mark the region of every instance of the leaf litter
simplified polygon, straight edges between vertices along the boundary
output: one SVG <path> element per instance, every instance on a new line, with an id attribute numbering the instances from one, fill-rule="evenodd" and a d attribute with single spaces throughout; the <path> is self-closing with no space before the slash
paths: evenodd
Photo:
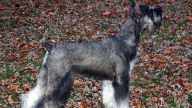
<path id="1" fill-rule="evenodd" d="M 85 41 L 93 41 L 106 36 L 111 36 L 118 32 L 122 24 L 129 12 L 129 2 L 126 0 L 115 1 L 117 0 L 110 0 L 106 1 L 98 0 L 87 1 L 83 0 L 76 0 L 54 1 L 47 2 L 38 0 L 28 1 L 10 1 L 2 0 L 0 3 L 0 83 L 0 107 L 4 108 L 11 107 L 19 107 L 20 99 L 20 95 L 27 92 L 34 87 L 38 76 L 38 74 L 45 52 L 40 43 L 44 40 L 54 43 L 58 43 L 66 41 L 76 41 L 80 42 Z M 172 0 L 141 0 L 140 3 L 146 4 L 150 4 L 163 7 L 164 12 L 162 25 L 157 35 L 151 36 L 145 32 L 142 36 L 139 46 L 138 52 L 141 56 L 136 65 L 133 72 L 130 90 L 130 105 L 137 108 L 146 107 L 158 107 L 162 108 L 167 107 L 192 108 L 192 52 L 192 20 L 191 0 L 184 0 L 180 1 Z M 89 78 L 79 75 L 78 74 L 75 78 L 73 89 L 66 105 L 67 108 L 103 108 L 101 93 L 101 80 L 93 78 Z"/>

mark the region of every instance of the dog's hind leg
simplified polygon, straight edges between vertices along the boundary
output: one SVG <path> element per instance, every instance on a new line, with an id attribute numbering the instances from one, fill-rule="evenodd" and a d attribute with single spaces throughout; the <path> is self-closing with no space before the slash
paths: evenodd
<path id="1" fill-rule="evenodd" d="M 72 90 L 73 82 L 73 73 L 70 71 L 65 74 L 67 75 L 65 75 L 60 79 L 61 78 L 52 79 L 51 83 L 49 80 L 48 84 L 47 95 L 46 100 L 45 104 L 46 102 L 46 108 L 59 108 L 65 104 L 70 94 L 71 88 Z"/>
<path id="2" fill-rule="evenodd" d="M 112 108 L 129 108 L 129 97 L 128 93 L 129 93 L 128 83 L 120 83 L 117 81 L 113 81 L 113 85 L 114 89 L 115 93 L 114 91 L 115 100 L 115 104 L 116 106 Z"/>
<path id="3" fill-rule="evenodd" d="M 21 97 L 21 108 L 34 108 L 34 107 L 36 108 L 43 107 L 42 105 L 44 104 L 41 104 L 45 102 L 43 102 L 44 96 L 46 94 L 44 94 L 47 88 L 48 74 L 47 69 L 46 60 L 48 56 L 48 54 L 47 52 L 43 60 L 42 69 L 41 67 L 40 73 L 38 77 L 37 84 L 33 89 L 26 94 L 23 94 Z"/>

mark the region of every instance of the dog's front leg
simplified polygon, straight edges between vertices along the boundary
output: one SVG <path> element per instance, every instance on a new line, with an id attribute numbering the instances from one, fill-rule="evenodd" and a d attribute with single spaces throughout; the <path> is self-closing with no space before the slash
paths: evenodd
<path id="1" fill-rule="evenodd" d="M 126 64 L 128 63 L 121 63 L 116 66 L 116 74 L 113 81 L 111 81 L 107 80 L 103 81 L 103 86 L 102 84 L 103 90 L 102 94 L 103 98 L 103 103 L 105 106 L 105 108 L 129 108 L 129 99 L 128 95 L 129 91 L 129 82 L 130 80 L 128 70 L 129 72 L 129 68 L 130 66 Z"/>

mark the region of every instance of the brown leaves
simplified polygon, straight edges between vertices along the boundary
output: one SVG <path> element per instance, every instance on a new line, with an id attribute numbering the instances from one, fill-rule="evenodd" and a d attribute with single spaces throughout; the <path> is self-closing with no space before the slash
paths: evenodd
<path id="1" fill-rule="evenodd" d="M 186 19 L 183 20 L 187 20 L 192 21 L 192 12 L 191 15 L 184 18 Z"/>
<path id="2" fill-rule="evenodd" d="M 133 71 L 136 73 L 141 73 L 141 70 L 139 66 L 135 66 Z"/>
<path id="3" fill-rule="evenodd" d="M 38 72 L 39 71 L 39 67 L 36 66 L 36 67 L 32 65 L 30 65 L 26 67 L 25 66 L 24 70 L 29 70 L 31 72 Z"/>
<path id="4" fill-rule="evenodd" d="M 13 104 L 14 103 L 13 99 L 9 98 L 7 99 L 9 103 L 9 104 Z"/>
<path id="5" fill-rule="evenodd" d="M 178 80 L 179 85 L 183 87 L 184 87 L 184 83 L 187 81 L 185 80 L 181 78 L 181 79 Z"/>
<path id="6" fill-rule="evenodd" d="M 74 85 L 77 85 L 82 87 L 73 87 L 73 89 L 77 91 L 82 93 L 83 91 L 83 90 L 85 83 L 78 80 L 74 80 Z"/>
<path id="7" fill-rule="evenodd" d="M 4 21 L 7 20 L 7 17 L 2 17 L 1 19 L 0 17 L 0 21 Z"/>
<path id="8" fill-rule="evenodd" d="M 147 90 L 144 90 L 144 93 L 148 95 L 150 95 L 151 91 L 149 89 L 145 89 Z"/>
<path id="9" fill-rule="evenodd" d="M 187 90 L 192 90 L 192 84 L 190 84 L 188 79 L 180 78 L 181 79 L 177 79 L 179 80 L 177 81 L 180 86 Z"/>
<path id="10" fill-rule="evenodd" d="M 94 84 L 97 88 L 101 89 L 101 85 L 99 83 L 95 82 Z"/>
<path id="11" fill-rule="evenodd" d="M 24 55 L 25 55 L 23 51 L 21 52 L 20 52 L 19 56 L 20 54 L 20 58 L 24 57 Z"/>
<path id="12" fill-rule="evenodd" d="M 12 60 L 16 59 L 16 55 L 14 54 L 9 54 L 8 56 L 10 60 Z"/>
<path id="13" fill-rule="evenodd" d="M 23 9 L 22 10 L 26 8 L 26 6 L 20 6 L 19 9 Z"/>
<path id="14" fill-rule="evenodd" d="M 82 85 L 86 83 L 83 82 L 78 81 L 80 80 L 74 80 L 74 84 L 77 85 Z"/>
<path id="15" fill-rule="evenodd" d="M 146 55 L 145 54 L 144 59 L 151 61 L 153 59 L 154 55 L 150 54 Z"/>
<path id="16" fill-rule="evenodd" d="M 42 23 L 40 22 L 43 21 L 43 17 L 42 19 L 41 17 L 37 19 L 36 22 L 38 24 Z"/>
<path id="17" fill-rule="evenodd" d="M 17 91 L 17 87 L 15 86 L 8 86 L 8 92 L 16 92 Z"/>
<path id="18" fill-rule="evenodd" d="M 112 15 L 112 13 L 106 10 L 106 11 L 103 12 L 103 16 L 107 16 L 108 17 Z"/>
<path id="19" fill-rule="evenodd" d="M 87 105 L 86 98 L 85 98 L 81 100 L 81 104 L 83 104 L 79 107 L 82 108 L 87 108 Z"/>
<path id="20" fill-rule="evenodd" d="M 0 10 L 3 10 L 4 8 L 1 4 L 0 6 Z"/>
<path id="21" fill-rule="evenodd" d="M 50 42 L 52 43 L 56 43 L 56 40 L 51 39 Z"/>
<path id="22" fill-rule="evenodd" d="M 94 31 L 90 31 L 85 34 L 89 37 L 91 37 L 93 33 L 93 32 Z"/>
<path id="23" fill-rule="evenodd" d="M 141 108 L 142 106 L 143 105 L 139 102 L 137 103 L 135 103 L 135 104 L 137 108 Z"/>
<path id="24" fill-rule="evenodd" d="M 33 5 L 34 3 L 35 7 L 39 7 L 40 3 L 40 0 L 33 0 Z"/>
<path id="25" fill-rule="evenodd" d="M 25 83 L 24 85 L 23 83 L 23 87 L 24 91 L 28 91 L 30 87 L 29 83 Z"/>
<path id="26" fill-rule="evenodd" d="M 87 32 L 86 33 L 87 36 L 93 38 L 94 37 L 93 34 L 97 32 L 97 28 L 95 28 L 91 29 L 90 28 L 89 26 L 85 26 L 85 29 L 88 30 Z M 89 30 L 87 29 L 89 29 L 91 30 Z"/>
<path id="27" fill-rule="evenodd" d="M 142 97 L 142 93 L 133 93 L 129 95 L 131 96 L 129 97 L 141 98 Z"/>
<path id="28" fill-rule="evenodd" d="M 5 35 L 1 35 L 0 33 L 0 38 L 3 38 L 4 36 Z"/>

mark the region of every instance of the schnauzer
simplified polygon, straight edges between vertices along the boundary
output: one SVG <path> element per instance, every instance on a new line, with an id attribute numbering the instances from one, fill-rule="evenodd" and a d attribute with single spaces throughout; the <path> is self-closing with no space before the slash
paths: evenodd
<path id="1" fill-rule="evenodd" d="M 102 91 L 103 103 L 106 108 L 129 108 L 129 85 L 131 77 L 131 72 L 133 68 L 137 58 L 137 53 L 136 55 L 138 45 L 143 28 L 148 27 L 150 32 L 154 31 L 160 27 L 162 18 L 162 8 L 155 8 L 151 6 L 143 5 L 138 6 L 138 10 L 134 0 L 130 0 L 131 2 L 130 10 L 130 14 L 122 26 L 119 32 L 115 35 L 111 37 L 104 38 L 93 42 L 66 42 L 58 44 L 52 44 L 45 42 L 42 45 L 46 48 L 47 52 L 44 58 L 41 70 L 37 81 L 37 85 L 29 92 L 27 94 L 23 94 L 21 98 L 22 100 L 21 104 L 21 108 L 58 108 L 64 105 L 69 95 L 72 88 L 73 82 L 73 77 L 75 73 L 77 73 L 85 75 L 89 75 L 101 78 L 104 80 L 102 84 Z"/>

